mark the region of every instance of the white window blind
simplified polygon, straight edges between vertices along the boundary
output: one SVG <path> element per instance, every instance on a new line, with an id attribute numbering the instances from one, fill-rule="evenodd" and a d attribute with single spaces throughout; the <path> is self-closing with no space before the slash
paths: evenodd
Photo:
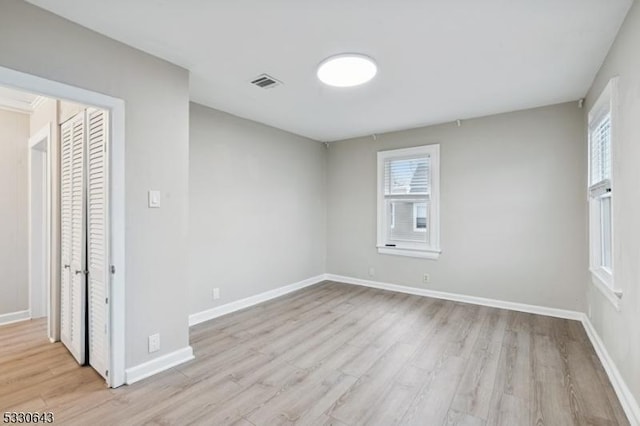
<path id="1" fill-rule="evenodd" d="M 592 187 L 599 184 L 605 183 L 610 180 L 611 176 L 611 119 L 610 114 L 606 114 L 592 129 L 590 141 L 591 156 L 591 169 L 590 184 Z"/>
<path id="2" fill-rule="evenodd" d="M 434 200 L 434 186 L 437 182 L 438 159 L 439 151 L 437 144 L 429 146 L 391 151 L 378 152 L 379 174 L 378 178 L 380 183 L 378 197 L 379 201 L 378 218 L 379 223 L 378 246 L 385 253 L 411 255 L 406 253 L 389 253 L 383 249 L 404 250 L 415 252 L 438 251 L 437 199 Z M 417 254 L 417 257 L 428 257 Z"/>

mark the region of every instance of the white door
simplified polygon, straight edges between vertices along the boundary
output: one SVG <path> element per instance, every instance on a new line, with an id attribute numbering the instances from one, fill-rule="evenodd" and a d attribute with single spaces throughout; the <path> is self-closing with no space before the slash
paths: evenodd
<path id="1" fill-rule="evenodd" d="M 90 108 L 87 112 L 87 227 L 88 310 L 89 362 L 94 369 L 106 379 L 108 374 L 108 297 L 109 270 L 108 241 L 108 186 L 107 165 L 108 115 L 106 111 Z"/>
<path id="2" fill-rule="evenodd" d="M 71 261 L 71 227 L 72 179 L 71 175 L 72 171 L 72 154 L 73 122 L 67 122 L 61 126 L 61 147 L 60 151 L 61 159 L 60 183 L 61 201 L 61 209 L 60 213 L 61 221 L 61 267 L 60 322 L 60 336 L 61 340 L 67 347 L 71 347 L 71 326 L 70 297 L 71 277 L 70 273 Z"/>
<path id="3" fill-rule="evenodd" d="M 80 364 L 85 364 L 86 302 L 86 203 L 85 180 L 85 111 L 64 122 L 61 128 L 62 138 L 61 184 L 62 252 L 63 270 L 61 288 L 61 340 Z"/>

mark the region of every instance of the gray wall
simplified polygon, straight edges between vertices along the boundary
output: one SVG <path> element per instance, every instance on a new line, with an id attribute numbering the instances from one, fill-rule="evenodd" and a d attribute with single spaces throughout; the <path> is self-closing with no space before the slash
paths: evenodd
<path id="1" fill-rule="evenodd" d="M 591 320 L 621 373 L 636 398 L 640 403 L 640 118 L 640 24 L 640 5 L 636 0 L 631 8 L 613 46 L 596 78 L 587 98 L 585 112 L 588 112 L 610 79 L 619 75 L 619 128 L 613 146 L 613 209 L 614 279 L 616 284 L 623 292 L 620 313 L 593 285 L 589 284 L 589 301 L 592 315 Z"/>
<path id="2" fill-rule="evenodd" d="M 328 176 L 328 273 L 515 302 L 582 311 L 585 307 L 585 282 L 587 274 L 586 205 L 586 149 L 584 145 L 583 114 L 576 102 L 464 121 L 460 127 L 449 124 L 378 135 L 377 140 L 367 137 L 330 144 Z M 439 143 L 441 148 L 441 256 L 438 261 L 376 254 L 376 153 L 380 150 L 418 146 Z M 431 284 L 422 284 L 423 273 L 431 274 Z M 375 276 L 369 276 L 369 267 L 375 268 Z"/>
<path id="3" fill-rule="evenodd" d="M 0 4 L 0 66 L 14 69 L 120 98 L 125 101 L 126 139 L 125 155 L 126 193 L 126 366 L 130 367 L 188 345 L 188 312 L 185 270 L 187 271 L 189 90 L 188 71 L 100 35 L 20 0 L 3 0 Z M 147 189 L 162 190 L 162 209 L 147 209 Z M 147 336 L 157 332 L 161 334 L 161 351 L 148 355 Z"/>
<path id="4" fill-rule="evenodd" d="M 195 104 L 191 104 L 190 127 L 190 232 L 189 268 L 190 312 L 194 313 L 302 280 L 325 272 L 326 241 L 326 147 L 321 143 Z M 221 298 L 214 302 L 211 295 L 215 287 L 220 288 Z"/>
<path id="5" fill-rule="evenodd" d="M 29 115 L 0 109 L 0 315 L 27 310 L 29 306 L 28 267 L 28 223 L 27 219 L 28 205 L 28 157 Z"/>

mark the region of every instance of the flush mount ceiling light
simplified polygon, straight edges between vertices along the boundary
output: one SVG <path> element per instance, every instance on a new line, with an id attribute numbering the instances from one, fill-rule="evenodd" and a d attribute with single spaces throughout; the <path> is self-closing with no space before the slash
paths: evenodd
<path id="1" fill-rule="evenodd" d="M 350 87 L 363 84 L 371 80 L 377 74 L 377 66 L 373 59 L 361 54 L 340 54 L 328 58 L 321 62 L 318 68 L 317 73 L 318 78 L 325 84 L 336 87 Z"/>

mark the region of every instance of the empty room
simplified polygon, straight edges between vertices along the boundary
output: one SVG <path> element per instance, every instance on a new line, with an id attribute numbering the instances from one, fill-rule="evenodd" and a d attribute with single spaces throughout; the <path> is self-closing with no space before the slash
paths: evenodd
<path id="1" fill-rule="evenodd" d="M 640 3 L 636 0 L 476 1 L 414 0 L 240 1 L 168 0 L 1 0 L 0 5 L 0 412 L 2 424 L 51 423 L 70 425 L 451 425 L 640 425 Z"/>

